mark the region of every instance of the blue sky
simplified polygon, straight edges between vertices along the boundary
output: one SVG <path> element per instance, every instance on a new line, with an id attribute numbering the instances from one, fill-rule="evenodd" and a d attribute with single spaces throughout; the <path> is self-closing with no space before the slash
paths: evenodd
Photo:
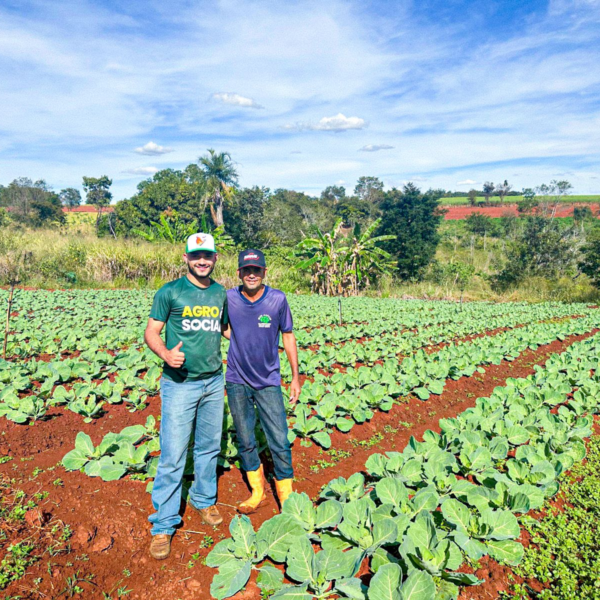
<path id="1" fill-rule="evenodd" d="M 80 186 L 82 175 L 112 177 L 115 200 L 132 195 L 140 181 L 162 167 L 183 168 L 211 148 L 232 153 L 243 186 L 285 187 L 317 194 L 327 185 L 341 184 L 351 191 L 360 175 L 376 175 L 390 188 L 413 180 L 418 186 L 463 190 L 506 179 L 518 190 L 558 178 L 572 181 L 575 193 L 600 193 L 600 0 L 502 1 L 423 0 L 419 1 L 240 1 L 204 2 L 189 0 L 115 2 L 0 0 L 0 183 L 7 184 L 16 177 L 43 178 L 56 189 Z"/>

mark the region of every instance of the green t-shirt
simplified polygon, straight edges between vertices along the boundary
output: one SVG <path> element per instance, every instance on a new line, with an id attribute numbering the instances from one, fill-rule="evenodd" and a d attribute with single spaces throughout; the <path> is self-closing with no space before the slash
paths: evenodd
<path id="1" fill-rule="evenodd" d="M 221 342 L 221 325 L 228 324 L 227 298 L 225 288 L 211 279 L 211 284 L 206 288 L 197 287 L 184 276 L 179 279 L 166 284 L 156 292 L 150 314 L 151 318 L 166 323 L 166 348 L 171 349 L 182 341 L 181 351 L 185 354 L 185 362 L 181 368 L 175 369 L 164 363 L 163 376 L 175 382 L 191 381 L 209 378 L 222 371 Z"/>

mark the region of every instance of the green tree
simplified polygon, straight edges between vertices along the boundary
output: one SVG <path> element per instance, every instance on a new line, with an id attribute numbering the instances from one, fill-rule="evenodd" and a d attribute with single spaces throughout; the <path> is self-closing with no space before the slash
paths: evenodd
<path id="1" fill-rule="evenodd" d="M 586 244 L 581 248 L 581 257 L 578 263 L 578 266 L 581 271 L 589 277 L 594 287 L 600 290 L 600 233 L 597 229 L 588 239 Z"/>
<path id="2" fill-rule="evenodd" d="M 443 218 L 443 214 L 439 209 L 439 196 L 431 191 L 423 193 L 412 183 L 408 183 L 401 191 L 394 188 L 384 194 L 384 198 L 381 204 L 382 220 L 376 235 L 393 235 L 393 238 L 383 243 L 382 247 L 397 259 L 398 275 L 403 279 L 417 279 L 421 277 L 424 270 L 434 257 L 440 239 L 438 228 Z"/>
<path id="3" fill-rule="evenodd" d="M 269 232 L 269 237 L 273 245 L 293 246 L 303 239 L 304 233 L 318 227 L 321 231 L 331 229 L 336 219 L 335 210 L 331 203 L 309 196 L 303 192 L 281 189 L 276 189 L 270 196 L 263 217 L 264 229 Z"/>
<path id="4" fill-rule="evenodd" d="M 208 155 L 199 158 L 199 164 L 204 173 L 206 184 L 206 194 L 205 198 L 210 204 L 211 215 L 215 226 L 218 227 L 224 225 L 223 212 L 225 202 L 230 200 L 237 184 L 238 175 L 230 154 L 227 152 L 216 153 L 214 149 L 208 149 Z"/>
<path id="5" fill-rule="evenodd" d="M 117 230 L 119 234 L 130 235 L 134 229 L 145 231 L 152 226 L 152 222 L 158 222 L 162 214 L 173 210 L 177 212 L 179 219 L 185 223 L 198 222 L 204 213 L 206 187 L 203 172 L 197 164 L 190 164 L 184 171 L 169 169 L 165 169 L 158 172 L 152 177 L 139 183 L 137 193 L 129 199 L 119 201 L 115 206 L 115 213 L 117 220 Z"/>
<path id="6" fill-rule="evenodd" d="M 502 202 L 503 202 L 508 193 L 512 190 L 512 185 L 510 185 L 506 179 L 502 184 L 498 184 L 496 188 L 496 192 L 499 197 L 501 203 Z"/>
<path id="7" fill-rule="evenodd" d="M 227 226 L 227 232 L 237 244 L 247 247 L 262 248 L 270 248 L 277 240 L 275 233 L 270 228 L 265 220 L 265 215 L 270 199 L 270 191 L 267 187 L 256 187 L 238 190 L 230 203 L 225 207 L 224 216 Z"/>
<path id="8" fill-rule="evenodd" d="M 337 186 L 329 186 L 324 189 L 321 194 L 321 200 L 327 201 L 333 203 L 334 205 L 338 203 L 342 200 L 346 198 L 346 189 L 342 186 Z"/>
<path id="9" fill-rule="evenodd" d="M 379 178 L 372 176 L 361 176 L 358 180 L 353 193 L 361 200 L 368 202 L 376 202 L 381 199 L 383 192 L 383 183 Z"/>
<path id="10" fill-rule="evenodd" d="M 530 188 L 525 188 L 522 193 L 523 199 L 520 203 L 519 201 L 517 208 L 520 213 L 531 213 L 538 205 L 538 201 L 536 197 L 536 193 L 534 189 Z"/>
<path id="11" fill-rule="evenodd" d="M 16 179 L 7 186 L 1 190 L 0 205 L 6 207 L 14 221 L 33 227 L 40 227 L 44 225 L 61 223 L 65 222 L 60 200 L 57 194 L 53 192 L 44 180 L 33 181 L 24 177 Z"/>
<path id="12" fill-rule="evenodd" d="M 103 209 L 110 205 L 112 198 L 112 194 L 110 188 L 112 184 L 112 180 L 105 176 L 97 178 L 83 176 L 83 187 L 86 194 L 86 203 L 97 207 L 96 231 L 98 232 L 100 223 L 102 217 Z M 115 236 L 115 231 L 110 232 Z M 108 221 L 112 223 L 113 220 Z"/>
<path id="13" fill-rule="evenodd" d="M 478 191 L 474 189 L 470 189 L 468 193 L 468 202 L 470 206 L 475 206 L 477 203 L 477 199 Z"/>
<path id="14" fill-rule="evenodd" d="M 76 207 L 81 205 L 82 198 L 80 193 L 78 189 L 72 188 L 64 188 L 59 194 L 60 199 L 63 205 L 64 206 L 71 210 Z"/>
<path id="15" fill-rule="evenodd" d="M 489 235 L 494 235 L 497 231 L 497 227 L 493 220 L 488 216 L 480 212 L 475 212 L 469 215 L 465 221 L 465 228 L 471 233 L 482 236 Z"/>
<path id="16" fill-rule="evenodd" d="M 557 220 L 545 215 L 536 215 L 523 218 L 525 223 L 523 228 L 507 246 L 505 266 L 494 276 L 493 284 L 496 289 L 502 291 L 518 283 L 528 276 L 539 276 L 552 279 L 567 274 L 575 269 L 581 238 L 576 227 L 563 226 Z"/>
<path id="17" fill-rule="evenodd" d="M 483 193 L 486 202 L 489 202 L 490 196 L 494 193 L 495 189 L 493 182 L 488 181 L 483 184 Z"/>

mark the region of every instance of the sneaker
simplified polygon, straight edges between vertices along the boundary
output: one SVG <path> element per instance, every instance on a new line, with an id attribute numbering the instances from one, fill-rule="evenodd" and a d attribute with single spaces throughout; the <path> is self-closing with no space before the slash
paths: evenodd
<path id="1" fill-rule="evenodd" d="M 202 509 L 196 509 L 199 513 L 204 523 L 210 526 L 215 526 L 219 525 L 223 522 L 223 518 L 220 514 L 218 510 L 216 504 L 209 507 Z"/>
<path id="2" fill-rule="evenodd" d="M 165 559 L 169 556 L 171 548 L 171 540 L 172 536 L 168 534 L 158 534 L 152 536 L 152 541 L 150 545 L 150 554 L 153 558 L 157 560 L 161 560 Z"/>

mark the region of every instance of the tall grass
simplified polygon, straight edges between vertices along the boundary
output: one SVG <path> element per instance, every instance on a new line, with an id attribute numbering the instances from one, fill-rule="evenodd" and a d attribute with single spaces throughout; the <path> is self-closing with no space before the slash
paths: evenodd
<path id="1" fill-rule="evenodd" d="M 33 287 L 58 288 L 86 287 L 105 288 L 156 288 L 184 274 L 187 270 L 183 260 L 184 244 L 160 244 L 137 240 L 98 238 L 86 228 L 73 231 L 48 229 L 31 231 L 2 228 L 0 232 L 0 283 L 5 284 L 4 272 L 8 253 L 24 249 L 32 253 L 24 284 Z M 278 256 L 268 261 L 267 283 L 289 292 L 310 290 L 309 277 L 292 269 L 292 263 L 283 256 Z M 237 253 L 220 254 L 213 276 L 227 287 L 233 287 L 239 283 L 237 276 Z"/>
<path id="2" fill-rule="evenodd" d="M 6 285 L 10 255 L 23 249 L 31 253 L 23 285 L 48 289 L 65 288 L 156 288 L 186 273 L 186 268 L 182 257 L 183 245 L 152 244 L 143 240 L 128 240 L 96 237 L 91 226 L 64 229 L 28 230 L 12 228 L 0 228 L 0 284 Z M 584 275 L 575 279 L 566 277 L 554 282 L 541 278 L 528 278 L 515 289 L 499 294 L 491 288 L 490 279 L 504 253 L 503 241 L 495 239 L 488 240 L 485 250 L 480 244 L 465 244 L 464 239 L 452 235 L 446 237 L 438 249 L 435 259 L 442 265 L 455 261 L 461 261 L 473 265 L 476 273 L 464 291 L 464 300 L 519 301 L 536 302 L 554 300 L 565 301 L 600 302 L 600 294 Z M 442 299 L 458 299 L 462 294 L 453 281 L 436 281 L 433 277 L 417 283 L 400 282 L 386 275 L 374 286 L 363 292 L 370 296 Z M 266 282 L 288 293 L 310 293 L 310 280 L 308 274 L 296 271 L 286 249 L 279 249 L 267 255 L 268 270 Z M 240 284 L 237 275 L 237 252 L 220 254 L 213 277 L 228 288 Z"/>

